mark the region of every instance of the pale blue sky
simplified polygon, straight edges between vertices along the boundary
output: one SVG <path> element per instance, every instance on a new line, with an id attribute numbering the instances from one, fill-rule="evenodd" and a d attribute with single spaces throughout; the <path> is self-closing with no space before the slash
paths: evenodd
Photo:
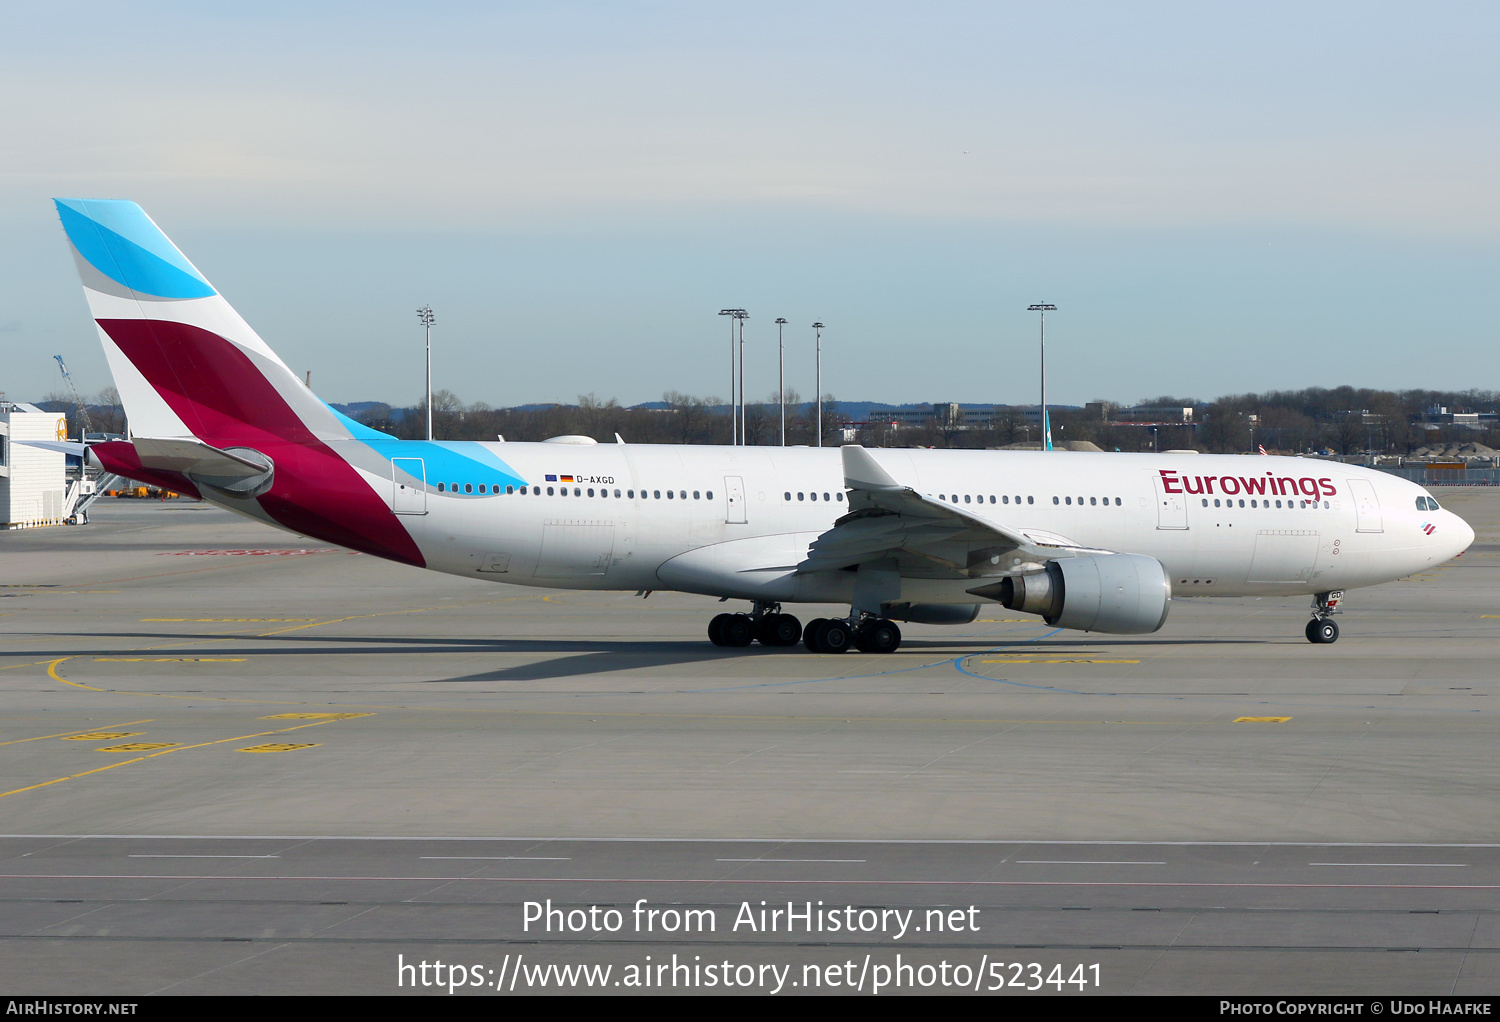
<path id="1" fill-rule="evenodd" d="M 670 390 L 727 394 L 725 305 L 748 307 L 749 393 L 775 387 L 774 318 L 788 318 L 790 385 L 811 394 L 810 322 L 825 321 L 825 388 L 852 400 L 1034 401 L 1036 370 L 1034 300 L 1061 306 L 1049 323 L 1049 393 L 1060 402 L 1327 385 L 1500 387 L 1500 317 L 1492 291 L 1500 265 L 1500 76 L 1494 61 L 1500 12 L 1493 4 L 799 4 L 617 3 L 438 5 L 263 3 L 224 13 L 195 4 L 53 4 L 8 13 L 0 55 L 0 389 L 22 399 L 60 388 L 51 354 L 63 353 L 87 392 L 108 379 L 49 198 L 70 195 L 136 198 L 284 358 L 330 400 L 414 401 L 422 386 L 417 304 L 436 308 L 436 384 L 496 405 L 597 393 L 633 404 Z"/>

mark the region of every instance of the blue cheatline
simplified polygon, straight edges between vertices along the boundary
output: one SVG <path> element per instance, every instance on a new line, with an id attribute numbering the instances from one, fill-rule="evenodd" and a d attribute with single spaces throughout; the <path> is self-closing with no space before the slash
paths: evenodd
<path id="1" fill-rule="evenodd" d="M 138 293 L 171 299 L 209 298 L 217 293 L 136 203 L 125 200 L 55 199 L 55 205 L 69 239 L 85 260 L 102 274 Z"/>
<path id="2" fill-rule="evenodd" d="M 401 440 L 360 423 L 323 402 L 328 409 L 351 434 L 354 438 L 388 461 L 398 459 L 422 459 L 427 485 L 435 489 L 437 483 L 481 483 L 518 486 L 527 485 L 527 481 L 505 462 L 475 441 L 445 441 Z"/>

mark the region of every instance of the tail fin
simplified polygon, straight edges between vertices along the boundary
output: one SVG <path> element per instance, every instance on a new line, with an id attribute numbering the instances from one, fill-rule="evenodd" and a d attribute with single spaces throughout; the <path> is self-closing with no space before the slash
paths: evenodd
<path id="1" fill-rule="evenodd" d="M 136 203 L 124 200 L 56 199 L 57 211 L 72 247 L 90 307 L 134 436 L 194 437 L 217 447 L 240 445 L 256 447 L 273 440 L 300 442 L 349 438 L 350 433 L 335 412 L 316 398 L 152 221 Z"/>
<path id="2" fill-rule="evenodd" d="M 423 555 L 380 493 L 391 491 L 392 463 L 365 442 L 386 436 L 360 426 L 317 399 L 133 201 L 58 198 L 55 205 L 75 255 L 91 310 L 136 443 L 119 464 L 127 475 L 132 458 L 142 471 L 177 473 L 218 502 L 297 532 L 409 564 L 423 565 Z M 361 443 L 340 443 L 358 434 Z"/>

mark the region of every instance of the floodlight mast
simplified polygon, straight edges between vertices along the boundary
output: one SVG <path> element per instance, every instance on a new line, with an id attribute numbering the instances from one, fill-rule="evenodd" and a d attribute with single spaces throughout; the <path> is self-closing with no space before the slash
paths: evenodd
<path id="1" fill-rule="evenodd" d="M 740 445 L 748 445 L 745 397 L 744 346 L 743 323 L 749 316 L 745 309 L 735 309 L 732 314 L 733 318 L 739 325 L 739 405 Z"/>
<path id="2" fill-rule="evenodd" d="M 743 313 L 741 309 L 728 308 L 720 310 L 718 315 L 731 317 L 730 322 L 731 327 L 730 336 L 730 366 L 731 374 L 730 379 L 729 400 L 732 418 L 731 427 L 731 445 L 738 444 L 739 429 L 738 410 L 736 399 L 735 336 L 735 318 L 737 313 Z"/>
<path id="3" fill-rule="evenodd" d="M 431 329 L 435 319 L 433 312 L 428 304 L 416 310 L 420 322 L 425 327 L 426 337 L 426 437 L 430 442 L 433 438 L 432 391 L 431 354 Z"/>
<path id="4" fill-rule="evenodd" d="M 815 446 L 823 447 L 823 411 L 821 377 L 821 330 L 825 327 L 821 321 L 811 324 L 815 330 L 815 399 L 816 433 Z"/>
<path id="5" fill-rule="evenodd" d="M 784 326 L 788 321 L 784 318 L 779 317 L 774 321 L 778 327 L 778 383 L 781 425 L 781 446 L 786 447 L 786 410 L 784 376 L 784 344 L 782 338 L 782 331 Z"/>
<path id="6" fill-rule="evenodd" d="M 1049 303 L 1039 303 L 1028 306 L 1028 311 L 1039 311 L 1041 324 L 1040 349 L 1041 389 L 1040 398 L 1040 416 L 1039 423 L 1041 448 L 1046 451 L 1053 450 L 1050 426 L 1048 419 L 1045 384 L 1045 311 L 1056 311 L 1057 306 Z"/>

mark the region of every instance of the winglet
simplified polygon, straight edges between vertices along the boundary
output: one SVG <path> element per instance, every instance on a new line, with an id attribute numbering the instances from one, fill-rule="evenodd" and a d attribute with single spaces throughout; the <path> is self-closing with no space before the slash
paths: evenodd
<path id="1" fill-rule="evenodd" d="M 865 448 L 855 445 L 841 447 L 842 462 L 845 479 L 845 485 L 847 489 L 891 492 L 903 492 L 906 488 L 886 472 Z"/>

